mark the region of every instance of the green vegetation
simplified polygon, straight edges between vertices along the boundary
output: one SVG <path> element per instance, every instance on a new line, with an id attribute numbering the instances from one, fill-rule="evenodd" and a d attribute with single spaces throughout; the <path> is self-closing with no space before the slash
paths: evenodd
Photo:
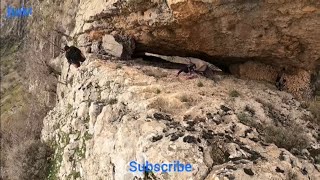
<path id="1" fill-rule="evenodd" d="M 75 150 L 75 154 L 78 156 L 78 160 L 80 160 L 84 158 L 85 158 L 86 148 L 86 147 L 85 143 L 83 143 L 81 148 L 79 147 L 78 146 Z"/>
<path id="2" fill-rule="evenodd" d="M 198 87 L 203 87 L 204 85 L 200 80 L 197 84 Z"/>
<path id="3" fill-rule="evenodd" d="M 62 159 L 63 149 L 62 149 L 58 147 L 57 147 L 53 149 L 56 149 L 56 153 L 53 155 L 53 159 L 50 162 L 49 167 L 49 171 L 47 179 L 50 180 L 58 180 L 58 177 L 57 176 L 61 165 Z"/>
<path id="4" fill-rule="evenodd" d="M 71 104 L 68 103 L 67 108 L 68 115 L 70 113 L 71 113 L 73 108 Z"/>
<path id="5" fill-rule="evenodd" d="M 299 180 L 297 173 L 292 170 L 291 169 L 288 173 L 287 178 L 286 176 L 286 180 Z"/>
<path id="6" fill-rule="evenodd" d="M 211 157 L 213 161 L 213 165 L 217 165 L 222 164 L 226 162 L 227 162 L 227 156 L 226 156 L 224 151 L 222 147 L 223 147 L 224 143 L 220 141 L 216 141 L 216 142 L 212 144 L 212 150 L 210 154 Z"/>
<path id="7" fill-rule="evenodd" d="M 21 107 L 25 105 L 25 99 L 24 95 L 27 93 L 23 89 L 20 76 L 19 71 L 22 67 L 19 66 L 19 58 L 13 53 L 17 53 L 18 47 L 19 46 L 16 42 L 11 44 L 6 45 L 8 46 L 2 47 L 0 48 L 1 54 L 1 62 L 0 60 L 1 73 L 1 117 L 3 117 L 2 115 L 6 115 L 8 111 L 14 108 L 16 109 Z"/>
<path id="8" fill-rule="evenodd" d="M 108 104 L 113 105 L 117 103 L 119 101 L 115 98 L 111 98 L 110 100 L 109 98 Z"/>
<path id="9" fill-rule="evenodd" d="M 309 110 L 310 110 L 314 117 L 315 118 L 310 118 L 310 121 L 319 125 L 320 125 L 320 101 L 313 101 L 309 103 L 308 111 Z"/>
<path id="10" fill-rule="evenodd" d="M 67 178 L 68 179 L 76 179 L 81 177 L 80 172 L 74 170 L 71 172 L 72 173 L 68 175 Z"/>
<path id="11" fill-rule="evenodd" d="M 250 117 L 244 113 L 239 113 L 241 114 L 237 114 L 237 118 L 238 118 L 240 122 L 246 125 L 249 125 L 250 124 L 252 120 L 251 117 Z"/>
<path id="12" fill-rule="evenodd" d="M 62 140 L 60 140 L 64 146 L 68 145 L 70 141 L 70 138 L 68 134 L 64 132 L 61 131 L 58 135 L 61 136 L 58 138 Z"/>
<path id="13" fill-rule="evenodd" d="M 85 117 L 84 121 L 85 123 L 89 123 L 90 119 L 89 114 Z"/>
<path id="14" fill-rule="evenodd" d="M 183 102 L 187 102 L 192 101 L 192 99 L 186 95 L 182 95 L 180 98 L 180 101 Z"/>
<path id="15" fill-rule="evenodd" d="M 22 109 L 25 108 L 26 104 L 25 103 L 25 98 L 24 96 L 26 93 L 21 85 L 17 84 L 14 86 L 12 86 L 7 90 L 5 92 L 2 96 L 3 97 L 1 100 L 1 115 L 4 115 L 12 109 L 17 107 Z"/>
<path id="16" fill-rule="evenodd" d="M 273 143 L 279 147 L 284 148 L 290 151 L 294 148 L 301 150 L 308 147 L 309 143 L 305 135 L 303 128 L 297 124 L 292 123 L 285 127 L 281 126 L 275 126 L 278 124 L 287 120 L 279 114 L 279 112 L 275 110 L 272 104 L 259 100 L 260 103 L 263 104 L 265 111 L 268 115 L 273 121 L 273 123 L 271 124 L 262 125 L 256 121 L 253 117 L 255 114 L 255 110 L 248 106 L 245 107 L 244 112 L 237 114 L 237 118 L 238 118 L 240 122 L 248 126 L 256 128 L 258 132 L 264 135 L 265 141 L 269 143 Z M 276 125 L 273 125 L 274 122 Z"/>
<path id="17" fill-rule="evenodd" d="M 233 90 L 229 92 L 229 96 L 232 97 L 239 97 L 240 95 L 240 93 L 238 91 L 234 90 Z"/>
<path id="18" fill-rule="evenodd" d="M 149 69 L 144 69 L 143 71 L 146 75 L 154 77 L 157 79 L 163 78 L 168 76 L 168 75 L 167 73 L 157 69 L 153 70 Z"/>
<path id="19" fill-rule="evenodd" d="M 260 128 L 260 124 L 255 121 L 254 118 L 251 117 L 251 116 L 244 112 L 240 112 L 242 113 L 237 114 L 237 117 L 241 123 L 251 127 L 258 128 L 258 129 Z"/>
<path id="20" fill-rule="evenodd" d="M 117 64 L 116 67 L 116 69 L 121 69 L 122 67 L 122 65 L 121 64 Z"/>
<path id="21" fill-rule="evenodd" d="M 283 128 L 285 127 L 278 127 L 273 125 L 269 125 L 264 129 L 265 137 L 265 138 L 267 142 L 276 144 L 279 148 L 284 148 L 290 151 L 294 148 L 296 148 L 300 150 L 305 148 L 307 147 L 309 142 L 308 141 L 303 132 L 303 128 L 297 125 L 292 125 L 289 127 Z"/>
<path id="22" fill-rule="evenodd" d="M 315 158 L 315 164 L 320 164 L 320 155 L 317 155 Z"/>
<path id="23" fill-rule="evenodd" d="M 36 97 L 31 94 L 27 93 L 27 84 L 23 84 L 26 82 L 25 66 L 20 48 L 21 43 L 13 38 L 7 37 L 3 40 L 1 36 L 0 54 L 1 56 L 0 62 L 1 72 L 1 123 L 1 142 L 5 142 L 1 147 L 1 151 L 0 160 L 1 164 L 2 178 L 7 179 L 44 179 L 47 177 L 49 166 L 47 159 L 51 156 L 51 150 L 39 140 L 43 123 L 42 121 L 47 111 L 46 107 L 38 101 Z"/>
<path id="24" fill-rule="evenodd" d="M 91 134 L 87 131 L 84 133 L 84 139 L 85 141 L 89 140 L 93 138 L 93 135 Z"/>

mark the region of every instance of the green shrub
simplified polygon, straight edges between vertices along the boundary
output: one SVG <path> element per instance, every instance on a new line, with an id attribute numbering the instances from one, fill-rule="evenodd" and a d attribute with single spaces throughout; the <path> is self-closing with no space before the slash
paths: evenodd
<path id="1" fill-rule="evenodd" d="M 289 127 L 279 127 L 272 125 L 268 125 L 264 130 L 265 136 L 265 140 L 269 143 L 273 143 L 279 147 L 284 148 L 290 151 L 294 148 L 301 150 L 307 147 L 309 143 L 304 134 L 303 128 L 297 125 L 293 125 Z"/>
<path id="2" fill-rule="evenodd" d="M 143 71 L 146 75 L 154 77 L 157 79 L 163 78 L 168 76 L 168 74 L 160 70 L 156 69 L 150 70 L 152 69 L 144 69 Z"/>
<path id="3" fill-rule="evenodd" d="M 49 148 L 44 144 L 39 141 L 41 140 L 28 140 L 18 145 L 14 145 L 11 151 L 8 152 L 8 160 L 6 164 L 7 172 L 10 179 L 23 179 L 21 180 L 28 179 L 46 179 L 48 172 L 49 165 L 48 158 L 52 153 Z"/>
<path id="4" fill-rule="evenodd" d="M 200 80 L 197 84 L 198 87 L 203 87 L 204 85 Z"/>
<path id="5" fill-rule="evenodd" d="M 121 69 L 122 67 L 122 65 L 121 64 L 117 64 L 116 67 L 116 69 Z"/>
<path id="6" fill-rule="evenodd" d="M 240 112 L 242 113 L 237 114 L 237 117 L 241 123 L 246 125 L 252 127 L 259 129 L 261 128 L 261 125 L 257 122 L 249 115 L 244 112 Z"/>
<path id="7" fill-rule="evenodd" d="M 229 96 L 232 97 L 239 97 L 240 95 L 240 93 L 238 91 L 234 90 L 233 90 L 229 92 Z"/>
<path id="8" fill-rule="evenodd" d="M 240 122 L 246 125 L 249 125 L 251 121 L 251 118 L 246 114 L 242 112 L 242 113 L 237 114 L 237 118 L 238 118 Z"/>
<path id="9" fill-rule="evenodd" d="M 314 123 L 318 124 L 319 126 L 320 124 L 320 102 L 318 101 L 313 101 L 309 103 L 309 107 L 308 108 L 311 112 L 313 114 L 314 118 L 312 118 Z"/>
<path id="10" fill-rule="evenodd" d="M 217 141 L 213 143 L 211 147 L 212 147 L 212 151 L 211 151 L 210 155 L 213 161 L 213 165 L 217 165 L 222 164 L 226 162 L 227 162 L 227 157 L 225 152 L 222 147 L 224 146 L 224 143 L 222 142 Z"/>
<path id="11" fill-rule="evenodd" d="M 111 98 L 108 102 L 108 104 L 112 105 L 117 103 L 118 102 L 117 99 L 113 98 Z"/>

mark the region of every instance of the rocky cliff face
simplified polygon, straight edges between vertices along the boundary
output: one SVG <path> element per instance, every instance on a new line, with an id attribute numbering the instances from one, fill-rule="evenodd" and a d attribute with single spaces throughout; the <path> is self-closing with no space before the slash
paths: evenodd
<path id="1" fill-rule="evenodd" d="M 199 0 L 171 0 L 113 1 L 97 1 L 81 4 L 79 14 L 87 14 L 77 17 L 83 20 L 76 27 L 75 33 L 80 33 L 97 29 L 109 31 L 120 30 L 125 34 L 133 36 L 138 43 L 138 51 L 147 51 L 161 54 L 187 56 L 196 56 L 204 58 L 209 61 L 227 65 L 251 60 L 269 64 L 302 68 L 311 71 L 319 61 L 320 24 L 319 11 L 320 5 L 318 1 L 279 1 L 275 0 L 261 1 L 238 0 L 232 1 L 213 0 L 209 1 Z M 93 13 L 88 13 L 88 9 L 92 9 Z M 95 8 L 99 2 L 99 8 Z"/>
<path id="2" fill-rule="evenodd" d="M 300 99 L 310 98 L 314 89 L 311 79 L 320 63 L 319 45 L 320 39 L 320 26 L 319 9 L 320 5 L 318 1 L 245 1 L 241 0 L 231 1 L 223 1 L 215 0 L 211 1 L 193 0 L 189 1 L 183 0 L 150 0 L 134 1 L 112 0 L 106 1 L 96 0 L 94 1 L 83 1 L 77 5 L 78 10 L 75 14 L 76 21 L 73 25 L 74 29 L 65 28 L 72 36 L 76 36 L 81 45 L 91 46 L 86 40 L 90 41 L 94 47 L 98 46 L 104 34 L 111 34 L 129 37 L 136 42 L 134 51 L 130 53 L 136 55 L 144 52 L 148 52 L 165 55 L 186 56 L 199 58 L 208 61 L 233 74 L 243 78 L 263 80 L 274 82 L 279 72 L 284 66 L 288 81 L 288 91 L 294 94 Z M 255 64 L 254 67 L 246 64 Z M 252 68 L 257 70 L 252 72 Z"/>
<path id="3" fill-rule="evenodd" d="M 55 149 L 49 179 L 206 179 L 316 179 L 320 179 L 319 154 L 319 126 L 315 124 L 314 117 L 291 95 L 285 92 L 280 92 L 266 83 L 240 79 L 230 76 L 216 76 L 215 82 L 199 76 L 193 79 L 177 78 L 174 70 L 158 68 L 156 64 L 149 65 L 140 60 L 111 62 L 115 55 L 118 59 L 128 59 L 141 56 L 144 52 L 166 55 L 185 56 L 202 59 L 243 78 L 269 81 L 273 83 L 281 68 L 285 66 L 289 92 L 300 98 L 310 97 L 312 90 L 312 76 L 319 64 L 319 37 L 319 1 L 278 1 L 274 0 L 262 1 L 236 0 L 232 1 L 206 0 L 111 0 L 71 1 L 55 1 L 54 6 L 47 2 L 38 4 L 58 12 L 51 25 L 42 26 L 46 28 L 57 22 L 59 31 L 70 36 L 57 41 L 76 45 L 86 52 L 87 60 L 78 71 L 72 68 L 68 76 L 66 60 L 60 55 L 50 63 L 54 70 L 60 73 L 57 88 L 57 104 L 44 120 L 42 139 Z M 141 163 L 148 161 L 154 163 L 179 161 L 192 164 L 194 170 L 190 173 L 129 173 L 129 163 L 134 160 Z"/>
<path id="4" fill-rule="evenodd" d="M 162 69 L 144 64 L 131 65 L 124 62 L 105 62 L 88 55 L 87 61 L 81 66 L 79 71 L 72 68 L 67 79 L 67 65 L 63 62 L 62 74 L 57 89 L 58 101 L 56 107 L 50 111 L 44 121 L 44 128 L 42 132 L 42 139 L 56 149 L 49 177 L 53 179 L 132 179 L 136 178 L 161 179 L 256 179 L 316 179 L 320 178 L 319 155 L 319 128 L 305 120 L 312 117 L 310 113 L 300 107 L 300 103 L 294 100 L 292 96 L 286 93 L 277 91 L 263 84 L 252 81 L 239 80 L 230 76 L 220 76 L 220 80 L 214 83 L 210 80 L 201 77 L 187 80 L 183 76 L 179 78 L 174 77 L 175 71 L 167 69 Z M 190 173 L 156 173 L 142 174 L 129 172 L 129 163 L 134 160 L 141 163 L 148 161 L 153 163 L 170 162 L 177 160 L 184 163 L 191 163 L 194 170 Z"/>

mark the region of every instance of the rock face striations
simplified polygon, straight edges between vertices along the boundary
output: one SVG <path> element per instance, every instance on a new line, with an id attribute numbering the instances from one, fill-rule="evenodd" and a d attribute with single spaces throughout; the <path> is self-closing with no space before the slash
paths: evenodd
<path id="1" fill-rule="evenodd" d="M 100 35 L 113 33 L 127 36 L 133 38 L 136 42 L 135 53 L 148 52 L 165 55 L 186 56 L 198 58 L 211 62 L 241 77 L 245 78 L 275 81 L 276 74 L 284 67 L 286 68 L 290 85 L 288 91 L 296 94 L 298 98 L 309 97 L 313 87 L 310 87 L 311 77 L 320 63 L 320 2 L 316 0 L 305 1 L 265 0 L 252 1 L 248 0 L 132 0 L 111 0 L 107 1 L 96 0 L 91 2 L 84 1 L 80 3 L 76 18 L 75 28 L 72 34 L 81 34 L 85 36 L 98 31 Z M 251 74 L 251 66 L 242 64 L 248 62 L 255 65 L 258 69 Z M 297 78 L 303 81 L 298 83 Z"/>
<path id="2" fill-rule="evenodd" d="M 319 15 L 320 11 L 320 4 L 317 0 L 309 1 L 278 1 L 276 0 L 260 1 L 239 0 L 231 1 L 211 0 L 213 1 L 195 0 L 152 0 L 130 1 L 113 1 L 105 2 L 106 6 L 101 12 L 97 12 L 91 16 L 83 17 L 85 30 L 90 30 L 96 28 L 102 28 L 104 21 L 111 30 L 121 30 L 125 33 L 134 37 L 138 43 L 138 50 L 152 52 L 159 54 L 202 57 L 213 62 L 230 64 L 252 60 L 274 65 L 291 66 L 309 70 L 315 69 L 315 65 L 319 63 L 320 53 L 320 19 Z"/>

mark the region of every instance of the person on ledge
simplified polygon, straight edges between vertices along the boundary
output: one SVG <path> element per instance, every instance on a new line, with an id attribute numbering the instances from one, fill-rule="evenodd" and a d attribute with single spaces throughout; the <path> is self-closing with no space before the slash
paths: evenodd
<path id="1" fill-rule="evenodd" d="M 80 67 L 80 63 L 85 61 L 86 58 L 85 57 L 82 53 L 81 50 L 74 46 L 70 46 L 70 48 L 67 44 L 64 48 L 65 52 L 65 55 L 67 59 L 69 64 L 71 65 L 71 64 L 75 67 L 77 68 Z"/>

